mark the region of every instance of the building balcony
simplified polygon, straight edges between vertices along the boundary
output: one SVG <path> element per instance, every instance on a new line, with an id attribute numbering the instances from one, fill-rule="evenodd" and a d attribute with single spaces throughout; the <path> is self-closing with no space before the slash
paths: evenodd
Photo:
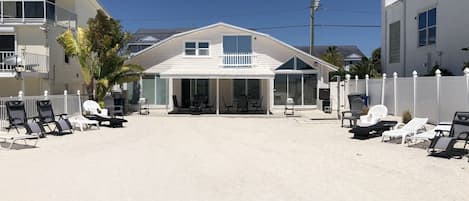
<path id="1" fill-rule="evenodd" d="M 28 73 L 38 73 L 43 74 L 49 72 L 48 63 L 48 56 L 39 54 L 29 53 L 26 52 L 17 54 L 16 52 L 12 51 L 5 51 L 0 53 L 0 73 L 13 73 L 17 71 L 20 71 Z"/>
<path id="2" fill-rule="evenodd" d="M 250 68 L 255 66 L 255 60 L 256 56 L 252 53 L 232 53 L 226 54 L 225 52 L 225 54 L 221 56 L 221 62 L 220 66 L 222 67 L 229 68 Z"/>
<path id="3" fill-rule="evenodd" d="M 0 24 L 9 24 L 13 25 L 24 24 L 36 24 L 53 23 L 57 25 L 65 28 L 76 29 L 77 25 L 77 15 L 65 9 L 55 5 L 56 4 L 48 0 L 33 0 L 26 1 L 24 0 L 20 1 L 4 0 L 0 0 Z"/>

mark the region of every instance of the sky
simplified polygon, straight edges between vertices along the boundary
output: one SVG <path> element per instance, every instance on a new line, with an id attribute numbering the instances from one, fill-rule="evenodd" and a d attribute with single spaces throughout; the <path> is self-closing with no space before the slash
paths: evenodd
<path id="1" fill-rule="evenodd" d="M 223 22 L 246 28 L 254 28 L 292 45 L 305 46 L 309 45 L 310 37 L 309 27 L 300 25 L 309 25 L 309 7 L 312 0 L 238 0 L 234 1 L 222 0 L 128 0 L 124 1 L 108 0 L 100 0 L 104 7 L 113 17 L 120 20 L 125 30 L 133 32 L 140 28 L 187 28 L 200 27 L 219 22 Z M 368 25 L 379 26 L 381 22 L 380 8 L 381 0 L 321 0 L 321 6 L 316 13 L 315 23 L 319 25 Z M 381 28 L 377 27 L 315 27 L 315 45 L 357 45 L 368 57 L 373 50 L 380 47 Z"/>

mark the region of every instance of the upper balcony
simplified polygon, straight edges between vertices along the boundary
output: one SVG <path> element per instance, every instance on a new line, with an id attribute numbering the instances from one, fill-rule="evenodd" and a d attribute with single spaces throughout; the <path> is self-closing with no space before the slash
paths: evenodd
<path id="1" fill-rule="evenodd" d="M 220 66 L 226 68 L 250 68 L 255 66 L 255 61 L 256 55 L 250 52 L 248 53 L 243 53 L 239 52 L 241 53 L 225 53 L 221 56 L 221 62 Z"/>
<path id="2" fill-rule="evenodd" d="M 0 73 L 5 73 L 10 74 L 16 72 L 18 69 L 27 73 L 36 73 L 43 74 L 49 72 L 48 63 L 48 56 L 25 52 L 19 53 L 14 52 L 16 51 L 2 51 L 0 54 Z M 16 65 L 16 70 L 15 68 Z"/>
<path id="3" fill-rule="evenodd" d="M 0 24 L 9 24 L 13 25 L 24 24 L 43 24 L 49 22 L 65 28 L 76 29 L 77 25 L 77 15 L 60 7 L 55 5 L 54 0 L 0 0 Z"/>

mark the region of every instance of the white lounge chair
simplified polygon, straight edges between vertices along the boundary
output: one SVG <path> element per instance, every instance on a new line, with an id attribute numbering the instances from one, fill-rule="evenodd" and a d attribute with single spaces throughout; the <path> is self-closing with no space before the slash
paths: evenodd
<path id="1" fill-rule="evenodd" d="M 426 124 L 428 122 L 428 118 L 415 118 L 406 124 L 401 128 L 383 132 L 382 136 L 382 140 L 383 142 L 385 137 L 389 137 L 391 139 L 398 137 L 402 137 L 402 144 L 405 144 L 406 140 L 407 137 L 412 136 L 418 133 L 418 131 L 422 129 Z M 398 125 L 399 126 L 403 124 Z"/>
<path id="2" fill-rule="evenodd" d="M 382 105 L 378 105 L 371 107 L 367 114 L 368 115 L 360 116 L 360 120 L 359 125 L 364 127 L 374 125 L 384 118 L 388 115 L 388 110 L 386 106 Z"/>
<path id="3" fill-rule="evenodd" d="M 79 128 L 82 132 L 86 129 L 90 128 L 94 126 L 98 128 L 99 130 L 99 122 L 95 120 L 92 120 L 88 119 L 81 115 L 76 115 L 78 116 L 73 116 L 69 118 L 68 119 L 71 124 L 72 124 L 73 128 Z"/>
<path id="4" fill-rule="evenodd" d="M 93 115 L 98 115 L 102 117 L 109 117 L 108 114 L 108 110 L 106 109 L 102 109 L 97 102 L 90 100 L 88 100 L 83 103 L 83 108 L 85 112 L 90 114 Z"/>
<path id="5" fill-rule="evenodd" d="M 447 123 L 443 122 L 442 122 L 434 128 L 432 130 L 421 133 L 419 133 L 409 137 L 408 139 L 409 139 L 415 143 L 419 141 L 429 141 L 433 139 L 440 134 L 446 132 L 450 132 L 451 126 L 451 124 L 448 125 Z"/>

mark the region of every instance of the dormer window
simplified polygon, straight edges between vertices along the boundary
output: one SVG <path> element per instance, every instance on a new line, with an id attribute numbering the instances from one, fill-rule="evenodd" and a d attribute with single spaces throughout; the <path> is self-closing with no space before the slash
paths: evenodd
<path id="1" fill-rule="evenodd" d="M 209 42 L 185 42 L 185 56 L 209 56 L 210 54 L 210 46 Z"/>

